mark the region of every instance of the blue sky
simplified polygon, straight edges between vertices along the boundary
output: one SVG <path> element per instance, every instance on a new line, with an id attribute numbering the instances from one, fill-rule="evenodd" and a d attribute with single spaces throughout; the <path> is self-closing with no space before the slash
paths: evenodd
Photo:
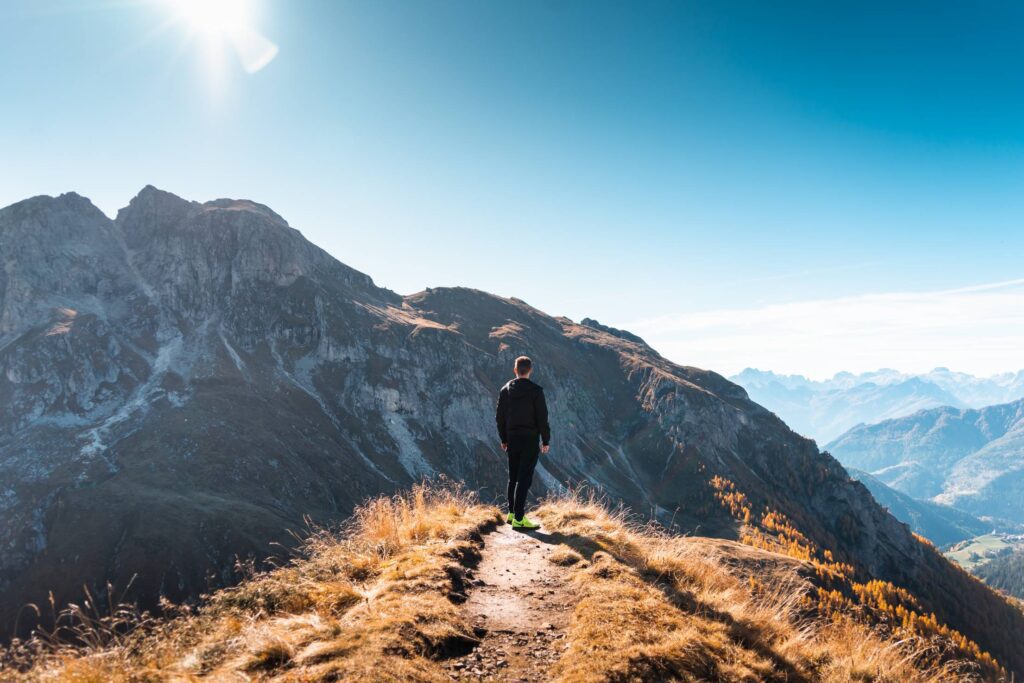
<path id="1" fill-rule="evenodd" d="M 247 5 L 247 25 L 280 48 L 269 65 L 250 75 L 228 50 L 218 63 L 217 40 L 182 17 L 181 0 L 6 0 L 0 8 L 0 206 L 37 194 L 78 190 L 111 215 L 148 182 L 194 200 L 244 196 L 270 205 L 331 254 L 402 294 L 440 285 L 466 285 L 521 298 L 547 311 L 636 329 L 673 360 L 732 373 L 748 365 L 818 375 L 890 366 L 913 372 L 940 365 L 981 373 L 1024 368 L 1024 264 L 1024 6 L 1010 2 L 831 3 L 743 2 L 346 2 L 330 0 L 206 0 Z"/>

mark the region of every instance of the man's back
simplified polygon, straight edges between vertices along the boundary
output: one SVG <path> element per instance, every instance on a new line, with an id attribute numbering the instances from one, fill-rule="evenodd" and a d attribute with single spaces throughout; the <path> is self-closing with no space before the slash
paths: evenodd
<path id="1" fill-rule="evenodd" d="M 500 393 L 496 418 L 499 433 L 503 443 L 507 443 L 511 436 L 540 436 L 544 444 L 548 444 L 550 437 L 547 409 L 543 388 L 527 378 L 518 377 L 505 384 Z"/>

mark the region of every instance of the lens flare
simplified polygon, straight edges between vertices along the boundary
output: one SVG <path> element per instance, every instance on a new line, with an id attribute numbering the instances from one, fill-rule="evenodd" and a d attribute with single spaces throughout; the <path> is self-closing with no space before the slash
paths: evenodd
<path id="1" fill-rule="evenodd" d="M 278 52 L 278 47 L 253 27 L 252 0 L 166 0 L 176 18 L 186 24 L 192 33 L 197 34 L 205 40 L 209 53 L 214 54 L 224 44 L 230 44 L 247 73 L 254 73 L 262 69 L 274 59 Z"/>

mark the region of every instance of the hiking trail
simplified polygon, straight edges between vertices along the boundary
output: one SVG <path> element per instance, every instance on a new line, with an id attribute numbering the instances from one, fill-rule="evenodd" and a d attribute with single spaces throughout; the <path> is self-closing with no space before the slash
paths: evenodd
<path id="1" fill-rule="evenodd" d="M 577 599 L 568 578 L 568 569 L 550 562 L 549 557 L 560 543 L 543 528 L 527 532 L 515 530 L 507 523 L 484 535 L 481 561 L 470 573 L 472 587 L 463 606 L 480 639 L 479 644 L 468 654 L 448 661 L 444 666 L 453 680 L 533 683 L 550 680 L 549 671 L 565 650 L 567 627 Z"/>

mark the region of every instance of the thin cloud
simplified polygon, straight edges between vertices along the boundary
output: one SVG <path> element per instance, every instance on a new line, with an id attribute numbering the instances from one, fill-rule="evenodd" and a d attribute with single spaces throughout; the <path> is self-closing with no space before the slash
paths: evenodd
<path id="1" fill-rule="evenodd" d="M 843 265 L 824 267 L 792 272 L 783 273 L 759 277 L 737 280 L 732 280 L 727 284 L 734 285 L 740 285 L 796 279 L 823 274 L 832 274 L 860 270 L 881 265 L 883 262 L 875 261 Z"/>
<path id="2" fill-rule="evenodd" d="M 887 367 L 916 372 L 944 366 L 977 374 L 988 374 L 1024 368 L 1024 278 L 939 291 L 884 293 L 672 315 L 635 321 L 626 327 L 644 336 L 655 348 L 674 361 L 731 374 L 747 366 L 826 377 L 840 370 L 861 371 Z"/>

